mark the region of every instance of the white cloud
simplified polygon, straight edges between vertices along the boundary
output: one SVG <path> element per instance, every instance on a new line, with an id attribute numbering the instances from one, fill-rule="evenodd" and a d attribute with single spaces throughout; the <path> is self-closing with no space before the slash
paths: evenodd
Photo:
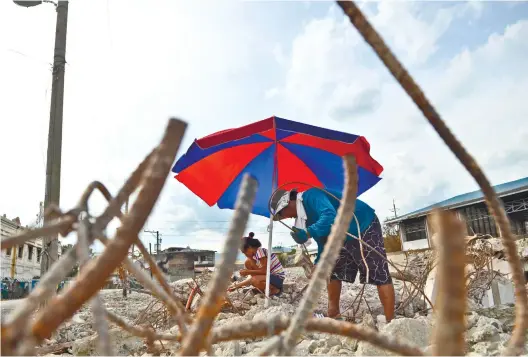
<path id="1" fill-rule="evenodd" d="M 388 216 L 392 197 L 396 198 L 401 213 L 475 188 L 475 184 L 431 129 L 414 105 L 377 58 L 369 56 L 370 47 L 358 40 L 359 35 L 342 18 L 331 15 L 310 21 L 293 42 L 291 56 L 284 85 L 284 100 L 292 104 L 307 121 L 339 130 L 365 135 L 372 145 L 372 155 L 385 166 L 384 179 L 363 197 L 372 203 L 382 217 Z M 382 2 L 371 20 L 413 75 L 454 132 L 483 166 L 493 182 L 498 183 L 526 176 L 528 172 L 522 164 L 528 156 L 526 142 L 528 128 L 520 125 L 528 114 L 524 93 L 528 93 L 528 74 L 521 69 L 528 52 L 527 41 L 528 21 L 520 21 L 489 37 L 488 41 L 472 51 L 465 49 L 449 61 L 431 61 L 438 50 L 438 42 L 457 16 L 462 18 L 461 7 L 466 10 L 465 16 L 473 18 L 480 15 L 469 5 L 457 5 L 436 12 L 432 21 L 421 20 L 418 15 L 425 5 L 411 2 L 386 3 Z"/>
<path id="2" fill-rule="evenodd" d="M 209 2 L 207 8 L 191 2 L 161 1 L 154 6 L 141 1 L 78 0 L 70 3 L 64 113 L 61 206 L 67 210 L 75 204 L 85 186 L 94 179 L 104 182 L 114 194 L 143 157 L 159 142 L 168 117 L 175 114 L 190 122 L 180 155 L 194 138 L 277 114 L 287 118 L 366 136 L 372 145 L 372 155 L 385 166 L 384 180 L 363 197 L 385 217 L 394 197 L 402 212 L 476 187 L 472 181 L 451 156 L 405 94 L 336 6 L 320 3 L 282 4 L 226 2 Z M 491 36 L 485 44 L 447 52 L 449 30 L 465 31 L 468 21 L 477 27 L 485 5 L 470 3 L 381 2 L 361 4 L 370 19 L 416 78 L 450 126 L 497 183 L 526 175 L 528 130 L 523 124 L 528 113 L 524 93 L 528 93 L 528 74 L 526 69 L 528 22 L 519 20 Z M 46 144 L 48 123 L 55 14 L 51 5 L 25 9 L 8 1 L 0 3 L 0 48 L 1 146 L 4 161 L 0 184 L 0 213 L 21 217 L 24 224 L 33 219 L 44 194 Z M 232 212 L 208 207 L 170 176 L 146 228 L 163 232 L 163 245 L 186 245 L 221 250 Z M 271 26 L 264 10 L 282 6 L 293 20 Z M 252 217 L 247 231 L 253 231 L 267 245 L 267 219 Z M 277 226 L 274 242 L 293 244 L 285 228 Z M 91 201 L 91 208 L 100 213 L 105 201 L 98 196 Z"/>

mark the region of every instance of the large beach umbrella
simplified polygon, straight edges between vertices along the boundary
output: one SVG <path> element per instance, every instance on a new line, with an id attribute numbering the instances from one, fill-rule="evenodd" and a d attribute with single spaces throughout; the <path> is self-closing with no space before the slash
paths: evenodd
<path id="1" fill-rule="evenodd" d="M 372 187 L 381 180 L 379 176 L 383 170 L 382 166 L 370 156 L 370 145 L 364 137 L 292 121 L 274 116 L 239 128 L 223 130 L 194 141 L 187 151 L 176 163 L 172 170 L 177 175 L 174 177 L 210 206 L 216 205 L 222 209 L 233 209 L 238 191 L 244 174 L 249 173 L 257 180 L 259 185 L 252 213 L 266 217 L 271 216 L 268 207 L 269 198 L 276 188 L 290 182 L 301 181 L 321 188 L 343 190 L 344 172 L 342 156 L 350 153 L 355 155 L 358 166 L 359 185 L 358 196 Z M 293 184 L 282 188 L 287 189 L 295 187 L 302 191 L 311 187 L 297 184 Z M 271 253 L 272 241 L 271 229 L 267 250 Z"/>

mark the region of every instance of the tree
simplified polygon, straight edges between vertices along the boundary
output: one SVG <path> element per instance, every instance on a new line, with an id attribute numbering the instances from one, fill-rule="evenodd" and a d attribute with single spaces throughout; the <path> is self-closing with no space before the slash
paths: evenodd
<path id="1" fill-rule="evenodd" d="M 400 224 L 395 223 L 391 224 L 387 223 L 389 219 L 387 217 L 383 223 L 382 228 L 383 236 L 386 237 L 395 236 L 399 236 L 399 230 L 400 232 L 399 225 Z"/>
<path id="2" fill-rule="evenodd" d="M 397 252 L 401 251 L 401 246 L 400 229 L 398 224 L 387 224 L 388 218 L 384 222 L 382 228 L 383 235 L 384 239 L 384 244 L 385 248 L 388 253 L 393 252 Z"/>

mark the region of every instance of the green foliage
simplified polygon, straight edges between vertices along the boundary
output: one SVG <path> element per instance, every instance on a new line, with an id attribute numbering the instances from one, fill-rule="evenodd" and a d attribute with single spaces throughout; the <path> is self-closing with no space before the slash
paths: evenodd
<path id="1" fill-rule="evenodd" d="M 396 252 L 401 251 L 401 242 L 399 228 L 399 224 L 387 224 L 387 218 L 382 227 L 383 234 L 384 240 L 384 245 L 387 253 Z"/>
<path id="2" fill-rule="evenodd" d="M 288 265 L 288 254 L 286 253 L 280 253 L 282 254 L 278 254 L 278 258 L 284 268 L 285 267 Z"/>
<path id="3" fill-rule="evenodd" d="M 390 236 L 385 236 L 384 239 L 384 245 L 387 253 L 396 252 L 402 251 L 401 246 L 401 240 L 399 236 L 400 235 L 392 235 Z"/>

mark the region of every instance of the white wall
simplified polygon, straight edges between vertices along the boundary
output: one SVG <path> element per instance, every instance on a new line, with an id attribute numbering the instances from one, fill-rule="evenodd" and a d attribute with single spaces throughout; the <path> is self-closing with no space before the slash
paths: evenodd
<path id="1" fill-rule="evenodd" d="M 27 244 L 24 244 L 23 249 L 23 253 L 22 258 L 19 258 L 18 253 L 18 246 L 12 251 L 11 256 L 7 256 L 6 252 L 4 249 L 1 254 L 1 278 L 7 277 L 11 277 L 11 269 L 13 254 L 16 254 L 15 274 L 14 278 L 21 279 L 30 279 L 34 276 L 40 276 L 40 261 L 41 260 L 37 261 L 37 248 L 41 248 L 41 246 L 33 246 L 33 251 L 31 260 L 29 260 L 29 248 Z"/>
<path id="2" fill-rule="evenodd" d="M 403 241 L 403 250 L 406 251 L 412 250 L 425 249 L 429 248 L 429 243 L 427 239 L 422 239 L 420 240 L 413 241 L 407 242 Z"/>

